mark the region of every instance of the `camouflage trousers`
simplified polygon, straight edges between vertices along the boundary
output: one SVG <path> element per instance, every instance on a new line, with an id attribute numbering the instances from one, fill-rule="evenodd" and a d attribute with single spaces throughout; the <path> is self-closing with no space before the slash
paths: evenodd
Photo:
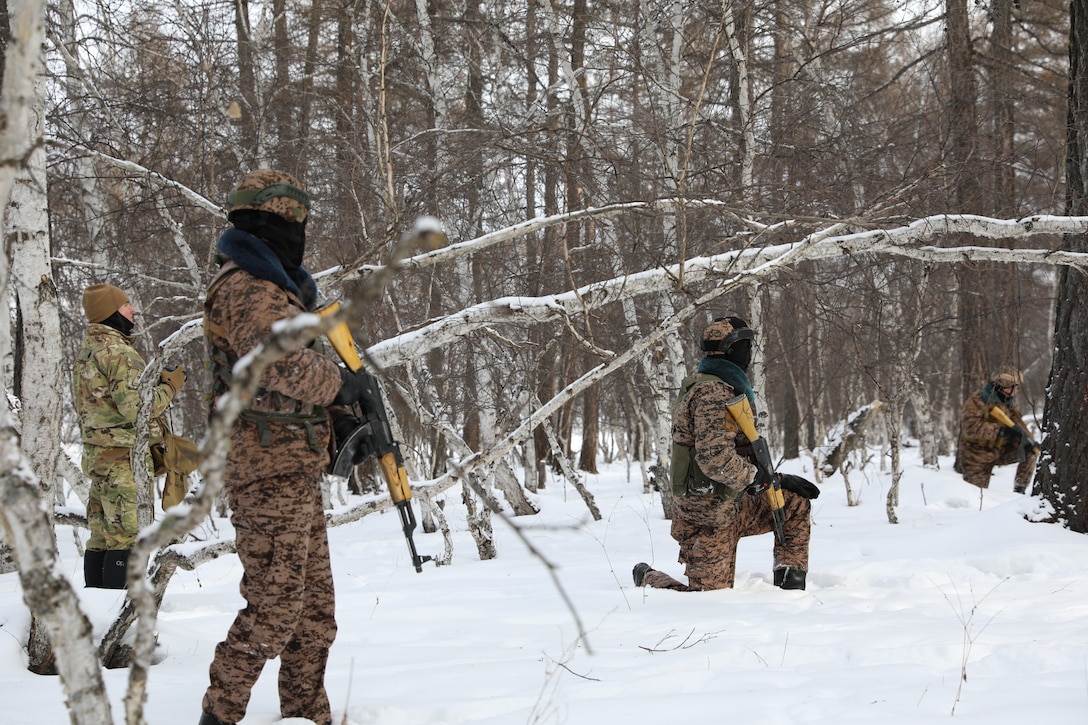
<path id="1" fill-rule="evenodd" d="M 1018 490 L 1025 490 L 1032 480 L 1037 457 L 1033 452 L 1027 455 L 1024 461 L 1018 461 L 1018 446 L 1012 443 L 1007 443 L 1000 447 L 987 447 L 963 442 L 959 449 L 959 469 L 965 481 L 984 489 L 988 488 L 994 466 L 1017 464 L 1014 480 L 1014 487 Z"/>
<path id="2" fill-rule="evenodd" d="M 737 546 L 742 537 L 773 532 L 773 516 L 761 496 L 743 495 L 738 502 L 710 495 L 706 496 L 689 496 L 675 498 L 671 533 L 680 545 L 679 561 L 685 565 L 686 585 L 663 572 L 652 570 L 646 573 L 643 582 L 644 586 L 685 591 L 699 591 L 732 588 L 734 584 Z M 786 518 L 784 530 L 788 543 L 781 547 L 776 539 L 773 550 L 773 568 L 788 567 L 808 571 L 811 505 L 809 500 L 783 490 Z"/>
<path id="3" fill-rule="evenodd" d="M 278 688 L 282 718 L 307 718 L 320 725 L 331 724 L 331 708 L 323 682 L 329 650 L 336 633 L 334 587 L 325 519 L 322 504 L 320 478 L 295 475 L 230 483 L 228 490 L 239 558 L 244 568 L 240 589 L 248 605 L 238 613 L 224 641 L 217 645 L 210 669 L 210 685 L 203 699 L 203 710 L 226 722 L 240 722 L 244 717 L 252 689 L 268 659 L 280 657 Z"/>
<path id="4" fill-rule="evenodd" d="M 87 505 L 87 516 L 90 533 L 86 548 L 95 551 L 131 549 L 138 533 L 137 504 L 137 490 L 131 465 L 131 448 L 103 447 L 84 444 L 82 456 L 82 469 L 91 481 Z M 149 454 L 147 461 L 149 471 L 154 470 L 153 462 Z"/>

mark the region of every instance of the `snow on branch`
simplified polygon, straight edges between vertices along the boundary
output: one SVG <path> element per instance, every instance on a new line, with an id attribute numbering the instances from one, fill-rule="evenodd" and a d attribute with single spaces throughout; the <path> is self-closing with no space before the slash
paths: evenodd
<path id="1" fill-rule="evenodd" d="M 944 235 L 967 233 L 991 239 L 1004 239 L 1042 234 L 1075 234 L 1088 232 L 1088 217 L 1029 216 L 1019 220 L 1002 220 L 970 215 L 935 215 L 898 228 L 839 234 L 847 225 L 839 223 L 809 235 L 797 242 L 731 251 L 687 260 L 683 266 L 684 279 L 689 286 L 720 275 L 738 275 L 738 279 L 749 279 L 800 262 L 867 253 L 881 253 L 947 263 L 978 260 L 1064 265 L 1088 270 L 1088 254 L 1046 249 L 1010 249 L 973 246 L 941 247 L 921 245 Z M 620 300 L 675 290 L 682 267 L 677 264 L 596 282 L 565 293 L 535 297 L 503 297 L 477 304 L 413 330 L 380 342 L 367 349 L 367 356 L 383 366 L 399 365 L 487 326 L 504 323 L 539 324 L 580 314 Z M 570 215 L 559 215 L 535 220 L 473 240 L 405 260 L 403 266 L 455 250 L 476 251 L 524 232 L 526 226 L 535 229 Z M 629 207 L 618 204 L 609 211 L 625 210 Z"/>

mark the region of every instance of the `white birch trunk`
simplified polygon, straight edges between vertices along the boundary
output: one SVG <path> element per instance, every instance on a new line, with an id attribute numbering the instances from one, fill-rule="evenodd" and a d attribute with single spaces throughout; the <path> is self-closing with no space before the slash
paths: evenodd
<path id="1" fill-rule="evenodd" d="M 427 8 L 427 0 L 415 0 L 417 19 L 420 26 L 420 48 L 423 64 L 426 69 L 426 80 L 428 90 L 435 116 L 435 129 L 445 128 L 448 118 L 447 105 L 443 94 L 444 88 L 439 70 L 440 62 L 436 52 L 432 23 Z M 436 160 L 436 168 L 446 168 L 442 158 Z M 439 150 L 443 149 L 445 144 L 439 144 Z"/>
<path id="2" fill-rule="evenodd" d="M 17 559 L 24 601 L 35 617 L 35 623 L 44 627 L 53 646 L 54 659 L 48 664 L 60 677 L 66 695 L 71 722 L 75 725 L 100 725 L 113 722 L 89 621 L 79 608 L 78 598 L 61 568 L 50 522 L 41 505 L 37 483 L 19 449 L 19 439 L 11 425 L 7 411 L 0 414 L 0 521 Z"/>
<path id="3" fill-rule="evenodd" d="M 0 407 L 0 523 L 18 564 L 24 600 L 55 646 L 56 666 L 69 706 L 71 721 L 74 725 L 112 723 L 110 707 L 91 637 L 91 624 L 78 608 L 78 600 L 57 562 L 56 544 L 48 516 L 44 513 L 38 485 L 20 448 L 20 441 L 6 406 Z M 7 121 L 0 125 L 0 209 L 7 210 L 17 172 L 23 167 L 34 138 L 30 133 L 36 99 L 35 82 L 41 61 L 41 47 L 44 34 L 45 3 L 40 0 L 8 0 L 10 35 L 5 57 L 6 65 L 0 97 L 0 117 Z M 8 254 L 0 255 L 0 299 L 6 299 L 9 283 Z"/>
<path id="4" fill-rule="evenodd" d="M 761 431 L 761 436 L 771 429 L 769 407 L 766 403 L 766 395 L 764 390 L 766 378 L 766 342 L 769 332 L 763 320 L 762 302 L 758 285 L 751 285 L 749 289 L 750 293 L 750 324 L 757 332 L 752 349 L 751 375 L 750 380 L 756 396 L 756 421 L 757 429 Z"/>
<path id="5" fill-rule="evenodd" d="M 54 30 L 63 34 L 54 38 L 54 44 L 65 66 L 65 72 L 60 81 L 73 112 L 69 114 L 70 122 L 77 124 L 74 129 L 81 137 L 85 137 L 82 127 L 86 119 L 92 115 L 105 115 L 112 118 L 112 113 L 108 105 L 101 102 L 107 96 L 94 87 L 81 65 L 79 55 L 80 44 L 75 36 L 77 25 L 74 3 L 70 0 L 65 0 L 57 5 L 58 21 Z M 109 218 L 97 180 L 100 175 L 94 167 L 93 155 L 76 154 L 72 161 L 78 170 L 82 207 L 86 211 L 84 219 L 92 252 L 91 261 L 96 268 L 109 269 L 108 245 L 104 243 L 105 220 Z M 88 108 L 90 98 L 99 100 L 94 109 Z M 95 281 L 92 273 L 87 279 L 87 285 Z M 120 122 L 114 122 L 115 127 L 121 127 Z"/>
<path id="6" fill-rule="evenodd" d="M 725 30 L 730 51 L 737 69 L 739 124 L 744 141 L 744 152 L 740 159 L 740 182 L 742 194 L 746 194 L 753 186 L 755 150 L 755 137 L 753 119 L 751 83 L 748 66 L 748 48 L 743 45 L 736 29 L 732 4 L 724 12 Z"/>
<path id="7" fill-rule="evenodd" d="M 672 497 L 670 467 L 672 441 L 671 430 L 671 402 L 686 374 L 684 350 L 676 335 L 661 340 L 654 351 L 647 374 L 653 392 L 655 456 L 651 471 L 662 497 L 662 505 L 665 517 L 672 518 Z M 667 64 L 654 50 L 660 47 L 648 2 L 641 2 L 639 11 L 644 29 L 642 43 L 645 53 L 645 61 L 652 76 L 665 79 L 663 83 L 649 85 L 655 96 L 655 104 L 663 110 L 661 121 L 670 129 L 682 128 L 684 122 L 679 101 L 681 94 L 680 84 L 683 41 L 684 3 L 674 0 L 669 9 L 668 48 Z M 665 183 L 674 193 L 678 192 L 681 175 L 681 145 L 679 136 L 667 131 L 659 153 L 665 172 Z M 684 285 L 683 241 L 678 234 L 679 220 L 673 215 L 665 215 L 662 219 L 664 246 L 662 258 L 676 258 L 681 264 L 679 280 Z M 670 318 L 677 312 L 668 296 L 661 296 L 655 303 L 654 318 L 662 320 Z M 677 211 L 684 213 L 682 199 Z"/>
<path id="8" fill-rule="evenodd" d="M 58 444 L 61 438 L 62 391 L 69 388 L 71 375 L 62 368 L 61 332 L 57 294 L 51 269 L 45 148 L 42 144 L 44 117 L 43 85 L 39 80 L 35 106 L 29 117 L 28 133 L 34 141 L 34 147 L 12 190 L 5 235 L 12 266 L 9 290 L 17 307 L 20 324 L 17 334 L 22 338 L 22 358 L 19 362 L 22 419 L 21 432 L 22 447 L 41 485 L 43 501 L 59 503 L 58 498 L 62 490 L 57 484 L 58 457 L 64 453 Z"/>

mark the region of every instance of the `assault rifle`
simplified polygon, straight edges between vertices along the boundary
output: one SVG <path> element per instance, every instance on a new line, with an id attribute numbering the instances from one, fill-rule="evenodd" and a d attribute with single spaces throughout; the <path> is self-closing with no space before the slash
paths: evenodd
<path id="1" fill-rule="evenodd" d="M 760 437 L 756 429 L 752 409 L 746 395 L 742 394 L 726 403 L 727 408 L 751 443 L 758 471 L 757 478 L 765 482 L 759 484 L 753 483 L 748 487 L 752 492 L 762 494 L 772 514 L 775 536 L 779 545 L 786 545 L 786 538 L 784 531 L 785 516 L 784 509 L 785 503 L 780 484 L 780 476 L 774 470 L 766 440 Z"/>
<path id="2" fill-rule="evenodd" d="M 1001 408 L 994 406 L 990 410 L 990 415 L 1002 425 L 1014 431 L 1018 436 L 1018 452 L 1017 450 L 1018 461 L 1022 462 L 1027 459 L 1029 451 L 1037 455 L 1040 453 L 1040 447 L 1020 425 L 1015 423 Z"/>
<path id="3" fill-rule="evenodd" d="M 415 570 L 421 574 L 423 562 L 432 560 L 432 556 L 422 556 L 417 553 L 413 537 L 417 523 L 411 504 L 411 490 L 399 444 L 394 440 L 382 394 L 376 377 L 366 372 L 367 384 L 363 399 L 351 408 L 361 421 L 343 441 L 338 441 L 337 454 L 330 473 L 347 479 L 354 466 L 372 458 L 376 458 L 385 480 L 392 500 L 399 512 L 402 526 Z M 352 372 L 358 372 L 363 366 L 346 323 L 340 323 L 327 333 L 328 339 L 340 357 Z M 318 314 L 324 317 L 336 313 L 340 302 L 333 302 L 319 310 Z"/>

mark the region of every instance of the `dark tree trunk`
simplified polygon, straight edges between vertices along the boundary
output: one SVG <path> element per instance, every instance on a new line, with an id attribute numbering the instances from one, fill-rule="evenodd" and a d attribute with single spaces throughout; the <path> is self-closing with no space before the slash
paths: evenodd
<path id="1" fill-rule="evenodd" d="M 578 466 L 580 470 L 590 473 L 598 473 L 596 463 L 598 452 L 598 443 L 600 423 L 600 398 L 599 384 L 590 387 L 583 396 L 583 434 Z"/>
<path id="2" fill-rule="evenodd" d="M 241 98 L 241 115 L 239 121 L 241 129 L 241 157 L 244 163 L 253 164 L 258 163 L 258 131 L 259 121 L 258 114 L 259 106 L 256 87 L 256 78 L 248 9 L 248 0 L 238 0 L 235 4 L 235 17 L 237 41 L 239 90 Z"/>
<path id="3" fill-rule="evenodd" d="M 1054 354 L 1047 392 L 1043 423 L 1045 437 L 1037 471 L 1036 490 L 1053 507 L 1054 519 L 1076 532 L 1088 534 L 1088 437 L 1084 433 L 1088 420 L 1088 327 L 1083 323 L 1088 317 L 1088 284 L 1080 271 L 1066 269 L 1061 274 L 1055 319 Z M 1070 0 L 1070 21 L 1068 123 L 1066 165 L 1067 214 L 1083 215 L 1088 211 L 1088 189 L 1084 186 L 1088 175 L 1088 6 L 1088 0 Z M 1066 238 L 1066 249 L 1088 253 L 1088 238 L 1081 236 Z"/>

